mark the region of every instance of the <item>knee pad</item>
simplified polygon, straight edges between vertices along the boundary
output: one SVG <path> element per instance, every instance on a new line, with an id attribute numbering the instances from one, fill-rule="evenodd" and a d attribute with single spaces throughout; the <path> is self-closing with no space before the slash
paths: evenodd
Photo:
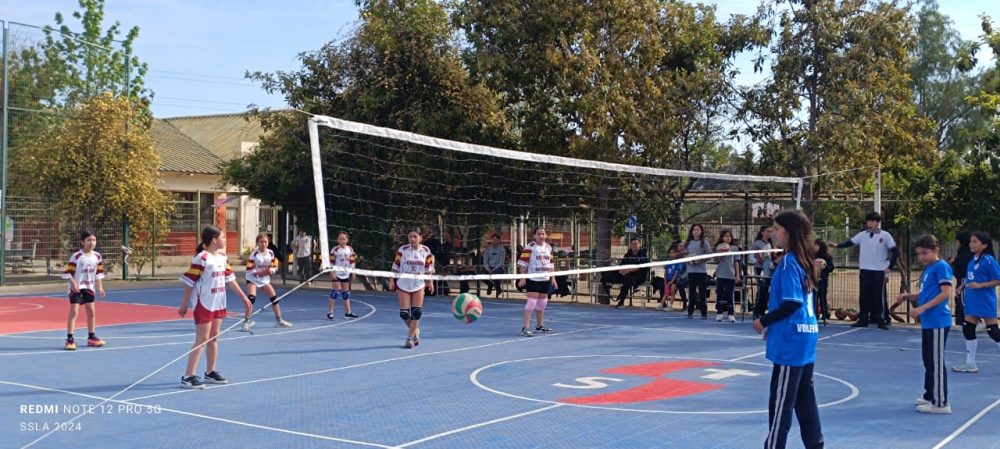
<path id="1" fill-rule="evenodd" d="M 344 301 L 346 301 L 350 299 L 351 293 L 350 291 L 343 291 L 341 292 L 340 292 Z"/>
<path id="2" fill-rule="evenodd" d="M 277 305 L 279 301 L 277 296 L 273 296 L 275 297 L 270 297 L 269 300 L 272 305 Z"/>
<path id="3" fill-rule="evenodd" d="M 962 326 L 963 337 L 964 336 L 966 340 L 976 340 L 976 329 L 977 325 L 975 323 L 971 323 L 967 321 L 963 321 Z"/>
<path id="4" fill-rule="evenodd" d="M 340 298 L 341 294 L 342 293 L 338 290 L 332 290 L 330 297 L 332 300 L 336 300 Z"/>
<path id="5" fill-rule="evenodd" d="M 997 324 L 987 325 L 987 334 L 996 342 L 1000 342 L 1000 326 Z"/>
<path id="6" fill-rule="evenodd" d="M 250 294 L 252 295 L 247 295 L 248 299 L 252 305 L 254 304 L 256 299 L 256 295 L 254 295 Z"/>
<path id="7" fill-rule="evenodd" d="M 548 300 L 549 299 L 544 297 L 539 299 L 538 299 L 535 306 L 535 310 L 537 310 L 544 311 L 546 308 Z"/>
<path id="8" fill-rule="evenodd" d="M 400 317 L 403 321 L 407 321 L 411 320 L 411 316 L 410 309 L 400 309 L 399 312 Z"/>
<path id="9" fill-rule="evenodd" d="M 535 310 L 537 303 L 537 298 L 529 297 L 527 297 L 525 305 L 524 310 L 528 311 L 532 311 Z"/>
<path id="10" fill-rule="evenodd" d="M 420 320 L 420 319 L 422 315 L 422 307 L 411 307 L 410 311 L 411 319 L 416 321 Z"/>

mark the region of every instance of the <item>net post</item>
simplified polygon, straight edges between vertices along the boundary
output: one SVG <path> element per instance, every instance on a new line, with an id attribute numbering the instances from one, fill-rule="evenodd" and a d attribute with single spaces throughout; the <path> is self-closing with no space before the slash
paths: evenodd
<path id="1" fill-rule="evenodd" d="M 310 148 L 313 172 L 313 178 L 316 202 L 318 224 L 317 237 L 319 240 L 320 248 L 321 270 L 325 270 L 330 268 L 329 255 L 329 248 L 328 229 L 325 202 L 325 193 L 323 183 L 319 138 L 318 125 L 321 118 L 314 116 L 309 118 L 308 123 L 308 128 L 310 143 Z"/>
<path id="2" fill-rule="evenodd" d="M 795 202 L 797 211 L 802 209 L 801 205 L 801 201 L 804 184 L 804 180 L 800 177 L 797 181 L 796 185 Z"/>

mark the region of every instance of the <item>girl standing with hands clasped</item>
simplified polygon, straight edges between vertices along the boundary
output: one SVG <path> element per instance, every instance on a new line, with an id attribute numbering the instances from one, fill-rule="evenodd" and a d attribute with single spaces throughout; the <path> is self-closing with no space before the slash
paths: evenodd
<path id="1" fill-rule="evenodd" d="M 104 346 L 105 342 L 96 336 L 96 312 L 94 302 L 98 293 L 103 299 L 105 295 L 102 281 L 105 277 L 103 260 L 101 254 L 95 251 L 96 243 L 96 238 L 90 231 L 83 231 L 80 236 L 80 244 L 81 250 L 71 256 L 62 277 L 68 280 L 70 308 L 67 323 L 67 339 L 64 346 L 66 350 L 76 350 L 74 332 L 80 304 L 84 305 L 87 315 L 88 336 L 87 345 L 93 347 L 99 347 Z"/>
<path id="2" fill-rule="evenodd" d="M 205 385 L 195 373 L 203 349 L 207 346 L 207 362 L 205 374 L 205 382 L 223 384 L 229 381 L 215 369 L 218 358 L 218 338 L 223 320 L 226 316 L 226 284 L 238 293 L 247 310 L 252 309 L 252 305 L 237 282 L 224 252 L 227 237 L 217 227 L 209 225 L 201 231 L 201 240 L 189 268 L 180 279 L 185 286 L 182 301 L 178 311 L 180 317 L 185 317 L 194 291 L 195 307 L 193 313 L 196 329 L 195 339 L 193 350 L 189 353 L 187 368 L 181 382 L 182 388 L 203 389 Z"/>
<path id="3" fill-rule="evenodd" d="M 536 311 L 536 332 L 547 333 L 553 330 L 544 326 L 544 312 L 547 305 L 550 285 L 554 290 L 557 286 L 555 278 L 550 275 L 554 270 L 551 246 L 545 241 L 547 237 L 545 229 L 540 226 L 533 230 L 534 241 L 527 244 L 522 251 L 517 264 L 519 273 L 536 274 L 528 279 L 521 279 L 517 281 L 518 287 L 524 287 L 526 291 L 526 301 L 523 318 L 522 336 L 529 337 L 534 335 L 529 329 L 532 311 Z"/>
<path id="4" fill-rule="evenodd" d="M 703 259 L 687 262 L 689 290 L 689 300 L 687 310 L 687 317 L 691 319 L 696 308 L 701 312 L 702 319 L 707 319 L 707 294 L 708 278 L 706 260 Z M 711 249 L 705 237 L 702 225 L 694 223 L 690 228 L 685 246 L 686 256 L 697 256 L 711 253 Z"/>
<path id="5" fill-rule="evenodd" d="M 951 267 L 940 258 L 940 245 L 938 239 L 931 235 L 923 235 L 914 245 L 919 262 L 924 265 L 924 270 L 920 278 L 921 286 L 919 294 L 901 294 L 897 296 L 896 303 L 907 301 L 915 302 L 917 306 L 910 310 L 909 316 L 920 319 L 922 331 L 922 354 L 925 371 L 923 395 L 916 400 L 916 411 L 924 413 L 950 414 L 951 410 L 947 395 L 947 372 L 945 368 L 945 347 L 948 333 L 950 329 L 952 317 L 948 302 L 953 292 L 952 278 L 953 274 Z"/>
<path id="6" fill-rule="evenodd" d="M 345 311 L 345 317 L 350 318 L 358 318 L 358 316 L 352 312 L 350 301 L 351 292 L 350 287 L 352 281 L 356 281 L 356 275 L 345 271 L 334 270 L 330 272 L 331 277 L 332 289 L 328 302 L 328 312 L 326 316 L 327 320 L 334 320 L 334 310 L 335 302 L 338 297 L 342 298 Z M 345 231 L 339 231 L 337 238 L 338 245 L 333 248 L 330 252 L 333 259 L 334 266 L 340 268 L 355 268 L 357 257 L 353 249 L 348 243 L 349 234 Z"/>
<path id="7" fill-rule="evenodd" d="M 247 293 L 249 301 L 252 306 L 256 299 L 256 291 L 258 287 L 268 296 L 276 320 L 275 327 L 289 328 L 294 326 L 283 319 L 277 293 L 271 283 L 270 277 L 278 270 L 278 261 L 274 253 L 268 247 L 269 240 L 267 234 L 261 233 L 257 237 L 255 250 L 248 257 L 246 273 Z M 241 331 L 249 332 L 253 324 L 251 317 L 252 309 L 248 308 Z"/>
<path id="8" fill-rule="evenodd" d="M 817 284 L 812 242 L 808 240 L 812 230 L 811 223 L 799 210 L 780 212 L 774 219 L 773 243 L 785 251 L 773 274 L 769 296 L 768 313 L 753 322 L 754 330 L 764 335 L 766 342 L 766 358 L 773 363 L 769 403 L 769 429 L 765 443 L 765 448 L 784 449 L 790 428 L 793 410 L 798 421 L 802 440 L 806 449 L 818 449 L 824 446 L 819 413 L 813 383 L 813 376 L 818 329 L 812 293 Z"/>
<path id="9" fill-rule="evenodd" d="M 978 373 L 978 368 L 975 361 L 977 348 L 976 326 L 981 318 L 985 323 L 987 328 L 987 334 L 1000 348 L 1000 330 L 997 319 L 997 299 L 996 288 L 1000 283 L 1000 266 L 994 256 L 991 236 L 984 232 L 974 232 L 969 238 L 969 246 L 974 256 L 969 262 L 966 271 L 966 281 L 960 289 L 964 290 L 963 298 L 965 309 L 965 316 L 962 325 L 963 334 L 966 341 L 966 363 L 952 367 L 955 372 Z"/>
<path id="10" fill-rule="evenodd" d="M 422 315 L 422 306 L 424 301 L 425 287 L 432 295 L 434 291 L 434 283 L 431 279 L 426 281 L 410 278 L 390 278 L 390 289 L 396 289 L 400 307 L 399 316 L 406 324 L 408 328 L 408 335 L 404 347 L 409 349 L 419 345 L 419 321 Z M 400 247 L 397 251 L 392 268 L 393 273 L 406 274 L 434 274 L 434 257 L 429 248 L 421 244 L 421 234 L 419 228 L 413 228 L 408 234 L 408 244 Z"/>

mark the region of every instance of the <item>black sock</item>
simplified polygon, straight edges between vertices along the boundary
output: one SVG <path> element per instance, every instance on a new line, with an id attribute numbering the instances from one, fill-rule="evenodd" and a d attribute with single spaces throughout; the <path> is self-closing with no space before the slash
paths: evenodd
<path id="1" fill-rule="evenodd" d="M 88 338 L 91 339 L 96 339 L 96 336 L 94 332 L 90 332 L 89 334 L 88 332 Z"/>
<path id="2" fill-rule="evenodd" d="M 72 334 L 67 334 L 67 341 L 74 341 L 74 335 Z"/>

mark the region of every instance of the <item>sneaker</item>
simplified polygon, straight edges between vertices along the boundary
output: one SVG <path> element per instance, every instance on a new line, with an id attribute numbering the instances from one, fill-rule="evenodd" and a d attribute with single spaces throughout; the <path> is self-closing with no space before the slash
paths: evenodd
<path id="1" fill-rule="evenodd" d="M 486 295 L 488 295 L 492 294 L 493 290 L 493 286 L 492 285 L 488 285 Z"/>
<path id="2" fill-rule="evenodd" d="M 413 346 L 415 347 L 420 345 L 419 330 L 414 337 L 412 337 Z"/>
<path id="3" fill-rule="evenodd" d="M 930 401 L 925 399 L 921 396 L 916 399 L 915 404 L 917 406 L 927 405 L 931 405 L 933 403 Z"/>
<path id="4" fill-rule="evenodd" d="M 94 338 L 88 338 L 87 343 L 88 346 L 93 347 L 101 347 L 105 345 L 105 341 L 104 341 L 98 337 L 95 336 Z"/>
<path id="5" fill-rule="evenodd" d="M 687 317 L 687 319 L 693 319 L 693 314 L 688 314 Z"/>
<path id="6" fill-rule="evenodd" d="M 731 323 L 736 323 L 736 319 L 734 315 L 728 315 L 728 321 Z"/>
<path id="7" fill-rule="evenodd" d="M 537 326 L 536 325 L 535 332 L 545 333 L 549 333 L 554 332 L 552 329 L 544 326 Z"/>
<path id="8" fill-rule="evenodd" d="M 527 337 L 533 337 L 533 334 L 526 328 L 522 328 L 521 331 L 522 336 Z"/>
<path id="9" fill-rule="evenodd" d="M 254 325 L 255 324 L 252 319 L 245 318 L 243 321 L 240 331 L 245 332 L 251 332 L 251 329 Z"/>
<path id="10" fill-rule="evenodd" d="M 414 345 L 412 339 L 409 337 L 408 336 L 404 345 L 404 348 L 410 349 L 414 347 Z"/>
<path id="11" fill-rule="evenodd" d="M 953 366 L 952 370 L 956 372 L 967 373 L 976 373 L 979 371 L 977 365 L 973 364 L 964 363 L 959 365 Z"/>
<path id="12" fill-rule="evenodd" d="M 191 389 L 204 389 L 205 387 L 204 383 L 197 376 L 191 375 L 193 376 L 182 377 L 181 382 L 182 388 Z"/>
<path id="13" fill-rule="evenodd" d="M 326 319 L 332 321 L 336 320 L 335 319 L 335 317 L 333 313 L 327 313 L 326 315 Z"/>
<path id="14" fill-rule="evenodd" d="M 865 328 L 869 327 L 867 322 L 858 321 L 850 325 L 851 328 Z"/>
<path id="15" fill-rule="evenodd" d="M 921 413 L 936 414 L 951 414 L 952 412 L 950 405 L 950 403 L 940 407 L 935 406 L 932 404 L 924 404 L 916 406 L 916 411 Z"/>
<path id="16" fill-rule="evenodd" d="M 345 313 L 345 317 L 348 318 L 358 318 L 358 315 L 357 315 L 352 312 L 350 313 Z"/>
<path id="17" fill-rule="evenodd" d="M 707 315 L 702 315 L 701 318 L 703 320 L 707 320 Z"/>
<path id="18" fill-rule="evenodd" d="M 282 319 L 280 319 L 275 323 L 275 327 L 286 328 L 290 328 L 294 326 L 290 323 Z"/>
<path id="19" fill-rule="evenodd" d="M 76 350 L 76 346 L 75 341 L 71 340 L 66 340 L 65 345 L 65 350 Z"/>
<path id="20" fill-rule="evenodd" d="M 717 314 L 716 317 L 715 321 L 718 322 L 722 322 L 723 320 L 724 315 L 720 313 L 721 314 Z"/>
<path id="21" fill-rule="evenodd" d="M 878 328 L 882 330 L 886 330 L 886 331 L 890 329 L 890 327 L 889 325 L 884 323 L 881 323 L 877 325 Z"/>
<path id="22" fill-rule="evenodd" d="M 625 305 L 619 304 L 615 306 L 615 309 L 623 309 Z"/>
<path id="23" fill-rule="evenodd" d="M 204 373 L 205 383 L 222 384 L 227 384 L 229 380 L 224 377 L 217 371 L 213 371 L 205 374 Z"/>

